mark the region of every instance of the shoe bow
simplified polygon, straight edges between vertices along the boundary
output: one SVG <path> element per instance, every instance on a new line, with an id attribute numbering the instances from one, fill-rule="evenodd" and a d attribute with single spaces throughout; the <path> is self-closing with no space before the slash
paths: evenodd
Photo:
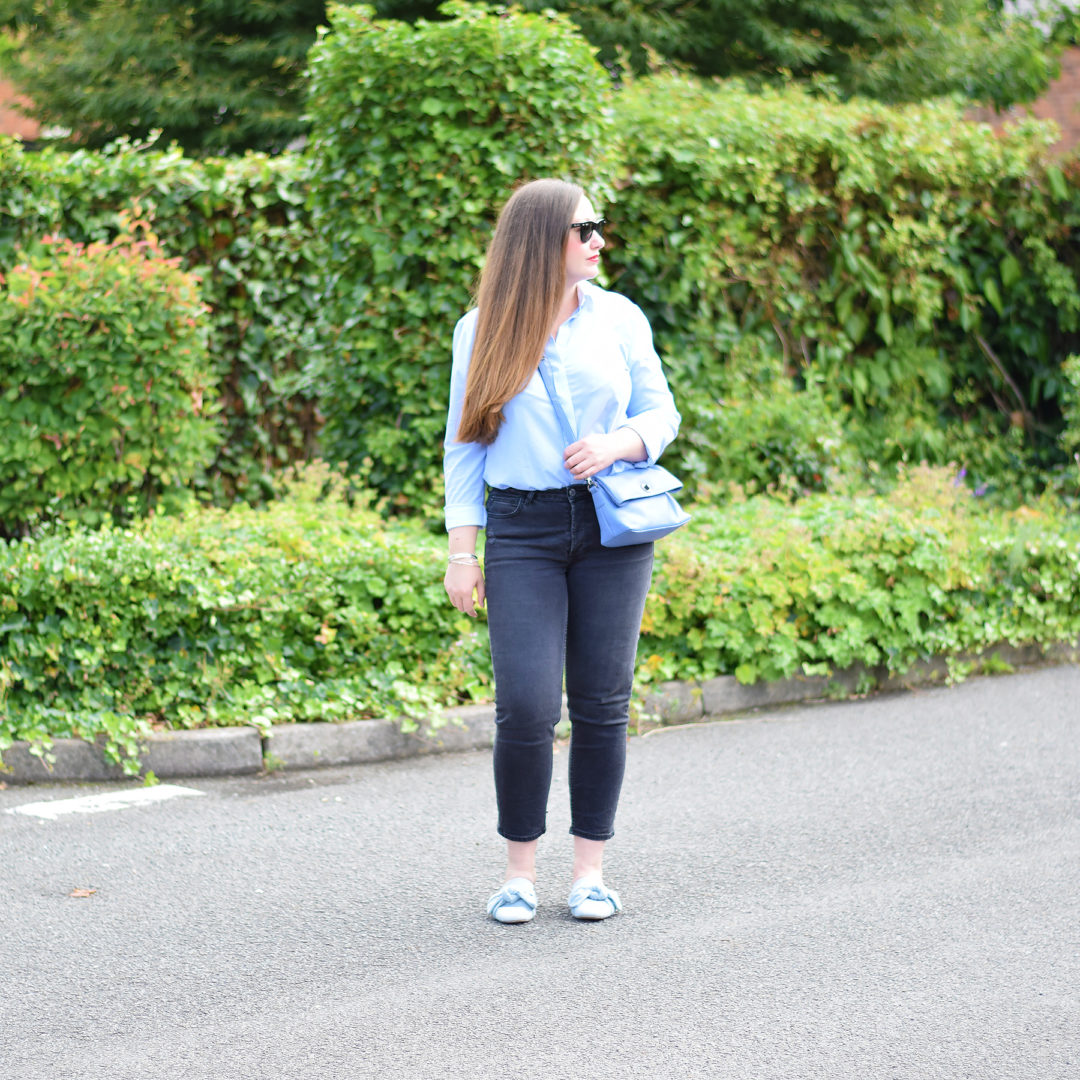
<path id="1" fill-rule="evenodd" d="M 622 905 L 617 891 L 597 883 L 591 884 L 583 883 L 573 887 L 568 899 L 568 905 L 572 910 L 577 908 L 585 901 L 607 902 L 612 906 L 612 913 L 622 911 Z"/>
<path id="2" fill-rule="evenodd" d="M 506 883 L 498 892 L 493 895 L 488 902 L 487 909 L 488 914 L 492 914 L 499 908 L 510 905 L 521 904 L 530 910 L 535 910 L 537 902 L 535 889 L 528 880 L 519 878 Z"/>

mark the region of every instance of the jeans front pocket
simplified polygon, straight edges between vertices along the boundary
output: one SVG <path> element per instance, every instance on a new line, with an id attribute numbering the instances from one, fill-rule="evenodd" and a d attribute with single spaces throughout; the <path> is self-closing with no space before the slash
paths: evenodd
<path id="1" fill-rule="evenodd" d="M 507 521 L 520 514 L 525 502 L 524 496 L 518 493 L 504 491 L 500 489 L 492 489 L 489 493 L 486 506 L 487 520 L 486 532 L 489 539 L 495 535 L 501 522 Z"/>
<path id="2" fill-rule="evenodd" d="M 494 488 L 489 494 L 486 507 L 488 517 L 508 518 L 516 515 L 521 510 L 525 500 L 522 494 L 515 492 L 509 492 Z"/>

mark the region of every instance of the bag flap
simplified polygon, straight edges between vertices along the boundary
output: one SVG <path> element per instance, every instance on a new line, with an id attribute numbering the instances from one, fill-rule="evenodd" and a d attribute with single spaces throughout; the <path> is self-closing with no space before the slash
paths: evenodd
<path id="1" fill-rule="evenodd" d="M 632 468 L 604 476 L 592 477 L 593 482 L 601 487 L 615 503 L 620 504 L 630 500 L 642 498 L 679 490 L 683 485 L 679 479 L 660 465 L 653 465 L 646 468 Z"/>

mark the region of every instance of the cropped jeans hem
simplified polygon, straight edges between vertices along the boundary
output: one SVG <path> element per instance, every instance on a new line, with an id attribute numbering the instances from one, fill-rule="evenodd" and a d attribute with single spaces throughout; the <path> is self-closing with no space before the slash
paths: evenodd
<path id="1" fill-rule="evenodd" d="M 529 843 L 538 840 L 546 831 L 546 829 L 534 835 L 522 837 L 512 836 L 508 835 L 499 828 L 497 833 L 504 839 L 510 842 L 521 843 Z"/>
<path id="2" fill-rule="evenodd" d="M 592 841 L 605 842 L 614 836 L 614 831 L 608 831 L 605 835 L 589 834 L 582 831 L 582 830 L 571 827 L 569 830 L 570 835 L 583 839 Z"/>

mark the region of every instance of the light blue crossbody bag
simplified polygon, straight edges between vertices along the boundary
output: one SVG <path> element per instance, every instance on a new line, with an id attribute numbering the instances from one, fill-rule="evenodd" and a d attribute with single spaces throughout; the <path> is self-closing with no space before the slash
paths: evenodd
<path id="1" fill-rule="evenodd" d="M 636 463 L 619 472 L 590 478 L 588 482 L 601 531 L 601 543 L 609 548 L 644 543 L 659 539 L 690 521 L 690 515 L 680 507 L 672 493 L 682 488 L 682 482 L 665 468 L 657 464 Z M 568 446 L 578 439 L 555 392 L 553 382 L 545 361 L 540 361 L 539 370 L 544 385 L 558 418 Z"/>

